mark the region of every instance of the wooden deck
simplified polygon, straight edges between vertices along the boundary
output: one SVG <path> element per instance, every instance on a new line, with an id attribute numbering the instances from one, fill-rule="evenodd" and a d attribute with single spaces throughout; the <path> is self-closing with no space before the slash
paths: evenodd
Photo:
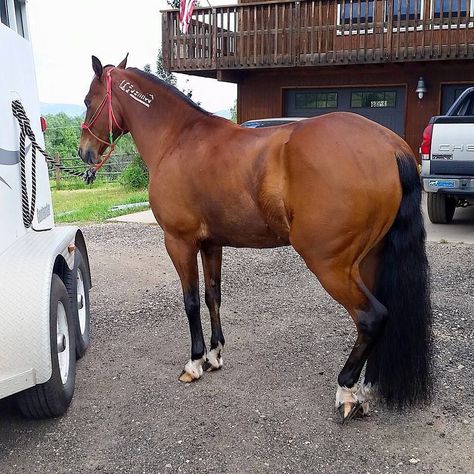
<path id="1" fill-rule="evenodd" d="M 179 12 L 174 10 L 163 11 L 163 39 L 162 43 L 164 63 L 168 70 L 215 76 L 217 70 L 237 70 L 255 68 L 295 67 L 324 65 L 467 59 L 474 59 L 474 0 L 306 0 L 294 1 L 273 1 L 196 9 L 193 15 L 188 34 L 182 34 L 179 29 Z"/>

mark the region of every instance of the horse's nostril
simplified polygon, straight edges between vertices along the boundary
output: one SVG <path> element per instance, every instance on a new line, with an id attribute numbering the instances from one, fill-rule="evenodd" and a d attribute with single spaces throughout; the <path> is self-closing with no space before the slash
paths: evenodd
<path id="1" fill-rule="evenodd" d="M 82 148 L 79 147 L 78 150 L 78 154 L 81 159 L 82 159 Z"/>

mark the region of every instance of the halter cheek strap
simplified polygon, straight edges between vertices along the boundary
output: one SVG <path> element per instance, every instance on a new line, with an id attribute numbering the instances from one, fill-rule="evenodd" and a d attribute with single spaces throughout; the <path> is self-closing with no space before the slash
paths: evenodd
<path id="1" fill-rule="evenodd" d="M 118 123 L 113 110 L 112 103 L 112 84 L 111 71 L 115 68 L 111 68 L 106 73 L 106 95 L 88 123 L 84 122 L 81 126 L 82 130 L 87 130 L 95 139 L 104 144 L 109 148 L 107 155 L 103 158 L 101 162 L 94 166 L 95 171 L 99 170 L 109 158 L 113 152 L 119 139 L 124 135 L 125 131 Z M 108 112 L 108 125 L 109 131 L 108 142 L 100 138 L 93 132 L 91 128 L 100 115 L 105 106 L 107 106 Z M 114 124 L 121 132 L 119 136 L 114 140 L 113 137 L 113 130 Z"/>

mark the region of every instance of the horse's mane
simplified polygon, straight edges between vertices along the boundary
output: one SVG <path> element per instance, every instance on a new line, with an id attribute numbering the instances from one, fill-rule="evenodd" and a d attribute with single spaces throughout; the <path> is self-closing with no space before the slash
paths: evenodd
<path id="1" fill-rule="evenodd" d="M 155 75 L 141 70 L 137 68 L 126 68 L 134 72 L 152 82 L 157 84 L 172 93 L 180 99 L 185 101 L 192 107 L 200 112 L 205 114 L 209 116 L 215 116 L 202 108 L 198 105 L 191 99 L 187 95 L 183 93 L 174 86 L 161 79 Z"/>

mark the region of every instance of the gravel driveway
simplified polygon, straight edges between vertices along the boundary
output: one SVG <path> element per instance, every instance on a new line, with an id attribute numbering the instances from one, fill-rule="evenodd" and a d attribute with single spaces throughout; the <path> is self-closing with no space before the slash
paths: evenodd
<path id="1" fill-rule="evenodd" d="M 401 414 L 376 406 L 370 417 L 342 426 L 333 409 L 337 375 L 353 344 L 355 329 L 348 315 L 323 290 L 295 252 L 288 248 L 263 251 L 224 249 L 222 321 L 226 342 L 223 371 L 204 375 L 200 381 L 186 386 L 176 380 L 189 356 L 189 332 L 182 306 L 180 285 L 164 249 L 161 231 L 156 227 L 139 224 L 109 223 L 85 227 L 93 275 L 93 342 L 86 356 L 78 363 L 76 393 L 68 414 L 59 420 L 25 421 L 14 411 L 11 400 L 0 401 L 0 473 L 60 473 L 119 472 L 142 473 L 199 472 L 231 473 L 318 472 L 350 473 L 405 472 L 474 472 L 473 363 L 474 313 L 474 245 L 430 243 L 428 247 L 432 270 L 436 344 L 436 398 L 430 407 Z M 206 309 L 202 315 L 208 340 L 210 331 Z"/>

